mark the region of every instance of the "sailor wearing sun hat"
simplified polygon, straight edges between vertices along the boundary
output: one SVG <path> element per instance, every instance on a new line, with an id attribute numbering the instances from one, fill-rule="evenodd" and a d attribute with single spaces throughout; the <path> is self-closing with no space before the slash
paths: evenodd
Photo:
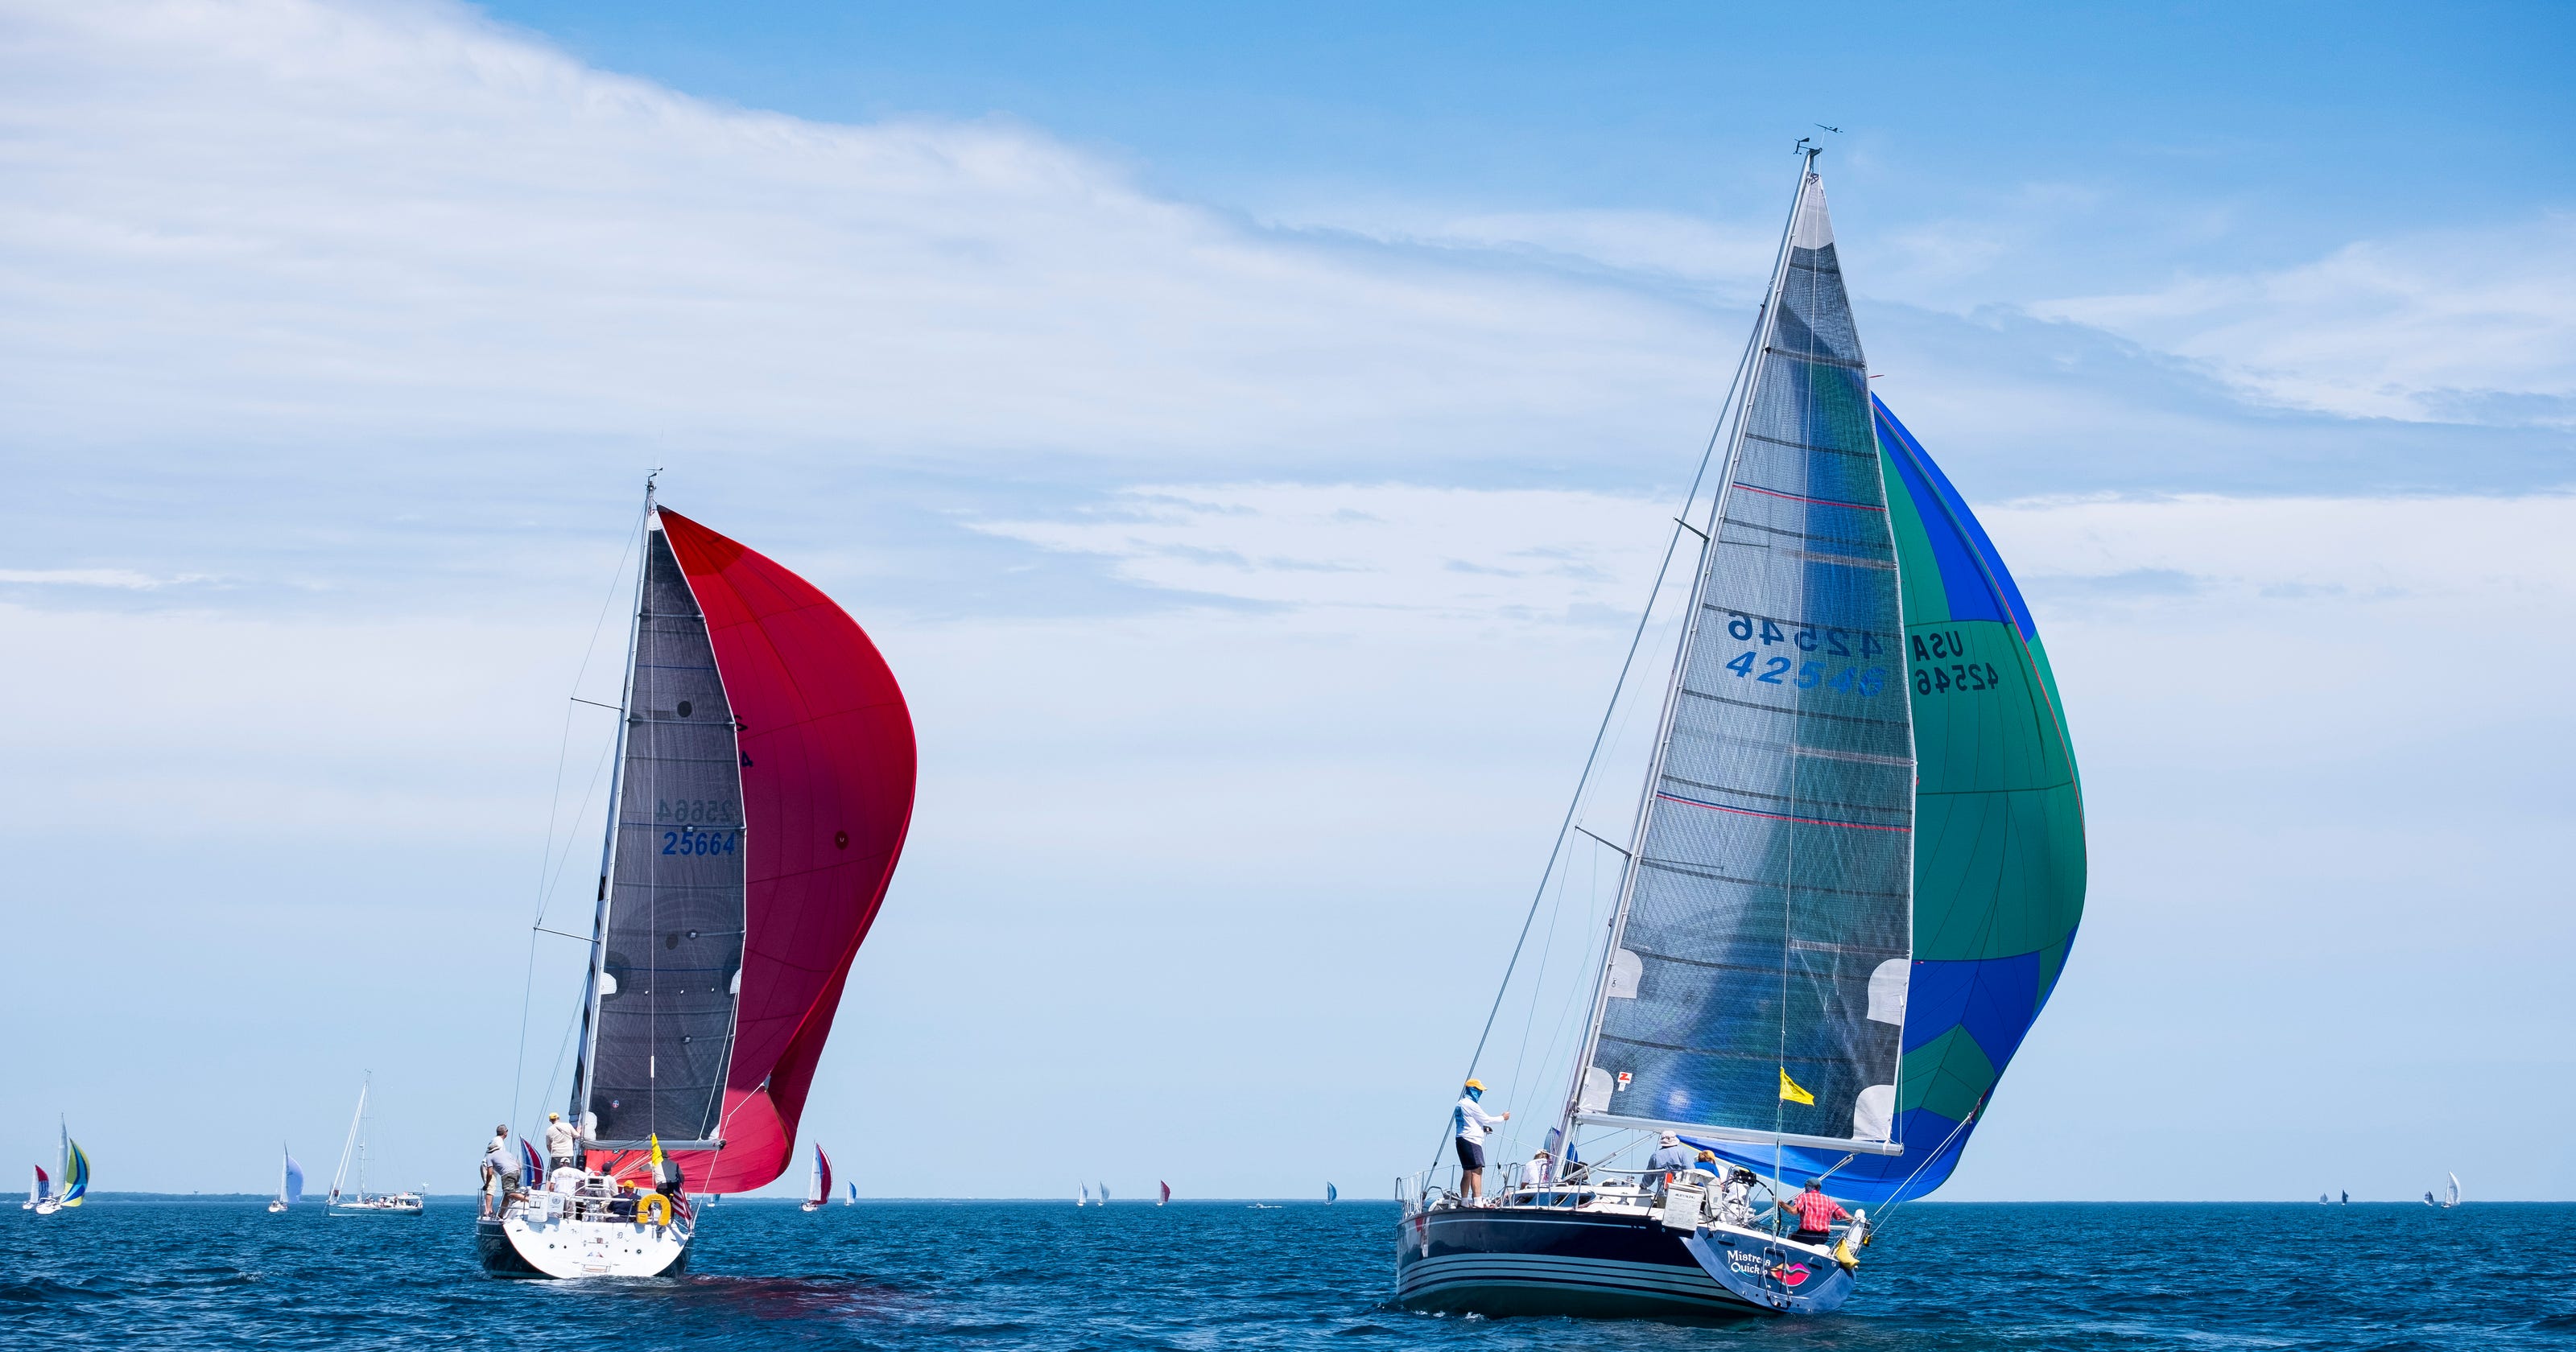
<path id="1" fill-rule="evenodd" d="M 1485 1164 L 1483 1141 L 1490 1129 L 1510 1118 L 1508 1111 L 1498 1116 L 1482 1110 L 1479 1102 L 1486 1086 L 1472 1078 L 1465 1081 L 1462 1096 L 1453 1109 L 1453 1131 L 1461 1172 L 1461 1195 L 1470 1202 L 1481 1200 L 1481 1177 Z"/>
<path id="2" fill-rule="evenodd" d="M 1694 1149 L 1683 1144 L 1676 1133 L 1664 1130 L 1659 1136 L 1658 1149 L 1649 1156 L 1646 1167 L 1649 1172 L 1686 1171 L 1692 1167 L 1697 1156 Z"/>
<path id="3" fill-rule="evenodd" d="M 559 1113 L 548 1113 L 549 1123 L 545 1135 L 549 1169 L 580 1164 L 579 1131 L 571 1123 L 564 1121 Z"/>

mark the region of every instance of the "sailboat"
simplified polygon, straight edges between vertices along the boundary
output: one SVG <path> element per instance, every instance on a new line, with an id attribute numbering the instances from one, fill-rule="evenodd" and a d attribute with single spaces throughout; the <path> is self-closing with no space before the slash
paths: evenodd
<path id="1" fill-rule="evenodd" d="M 34 1165 L 29 1197 L 22 1205 L 22 1209 L 34 1210 L 42 1206 L 50 1200 L 50 1178 L 41 1165 Z"/>
<path id="2" fill-rule="evenodd" d="M 807 1212 L 819 1210 L 828 1203 L 832 1190 L 833 1174 L 827 1153 L 818 1143 L 814 1149 L 814 1155 L 806 1197 L 800 1209 Z"/>
<path id="3" fill-rule="evenodd" d="M 1608 926 L 1593 960 L 1578 1049 L 1552 1114 L 1565 1177 L 1472 1204 L 1425 1171 L 1401 1181 L 1396 1299 L 1418 1310 L 1623 1315 L 1825 1314 L 1851 1296 L 1872 1208 L 1927 1194 L 1948 1178 L 1994 1086 L 2055 985 L 2081 912 L 2085 876 L 2081 799 L 2058 692 L 2029 610 L 1963 497 L 1869 386 L 1812 145 L 1802 144 L 1799 180 L 1764 300 L 1710 452 L 1722 456 L 1704 521 L 1678 521 L 1673 541 L 1695 571 Z M 1614 1162 L 1663 1131 L 1760 1177 L 1755 1185 L 1701 1183 Z M 1806 1240 L 1785 1231 L 1778 1202 L 1815 1179 L 1856 1212 L 1840 1233 Z"/>
<path id="4" fill-rule="evenodd" d="M 1105 1207 L 1110 1199 L 1110 1193 L 1105 1183 L 1099 1183 L 1098 1188 L 1099 1204 Z"/>
<path id="5" fill-rule="evenodd" d="M 1089 1184 L 1078 1184 L 1077 1208 L 1090 1205 L 1091 1197 Z"/>
<path id="6" fill-rule="evenodd" d="M 35 1171 L 35 1180 L 30 1199 L 23 1207 L 40 1216 L 53 1215 L 65 1208 L 76 1208 L 82 1205 L 90 1182 L 90 1164 L 80 1146 L 69 1137 L 66 1124 L 58 1124 L 59 1152 L 58 1171 L 62 1180 L 60 1193 L 47 1195 L 44 1171 L 39 1166 Z"/>
<path id="7" fill-rule="evenodd" d="M 1171 1191 L 1168 1182 L 1159 1182 L 1160 1190 L 1160 1196 L 1156 1205 L 1161 1206 L 1167 1205 L 1170 1199 Z"/>
<path id="8" fill-rule="evenodd" d="M 268 1211 L 273 1214 L 285 1212 L 292 1206 L 302 1201 L 304 1175 L 301 1167 L 283 1145 L 281 1149 L 283 1159 L 278 1196 L 268 1204 Z"/>
<path id="9" fill-rule="evenodd" d="M 2448 1175 L 2448 1188 L 2440 1205 L 2444 1210 L 2458 1206 L 2462 1200 L 2461 1186 L 2455 1172 Z"/>
<path id="10" fill-rule="evenodd" d="M 1328 1181 L 1325 1187 L 1325 1200 L 1327 1205 L 1332 1205 L 1338 1201 L 1338 1191 L 1335 1185 Z"/>
<path id="11" fill-rule="evenodd" d="M 530 1193 L 476 1226 L 478 1250 L 487 1272 L 513 1276 L 654 1276 L 683 1270 L 697 1223 L 687 1188 L 726 1194 L 764 1187 L 791 1167 L 796 1129 L 855 957 L 881 906 L 909 828 L 917 755 L 908 709 L 892 673 L 862 628 L 823 592 L 770 558 L 658 504 L 649 478 L 621 707 L 621 738 L 597 888 L 569 1118 L 580 1130 L 586 1174 L 571 1192 Z"/>
<path id="12" fill-rule="evenodd" d="M 858 1200 L 854 1180 L 846 1181 L 846 1195 L 844 1199 L 845 1206 L 855 1206 Z"/>
<path id="13" fill-rule="evenodd" d="M 364 1080 L 326 1204 L 326 1214 L 333 1216 L 395 1215 L 418 1216 L 424 1213 L 424 1198 L 420 1192 L 367 1193 L 365 1182 L 367 1151 L 365 1126 L 372 1079 L 371 1072 Z"/>

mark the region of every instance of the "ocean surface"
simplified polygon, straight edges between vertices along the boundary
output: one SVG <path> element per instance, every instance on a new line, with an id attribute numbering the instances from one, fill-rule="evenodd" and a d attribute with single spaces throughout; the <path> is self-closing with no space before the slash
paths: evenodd
<path id="1" fill-rule="evenodd" d="M 1619 1349 L 2576 1349 L 2576 1205 L 2472 1203 L 2446 1213 L 2415 1204 L 2294 1205 L 1922 1204 L 1900 1210 L 1867 1257 L 1859 1293 L 1834 1317 L 1704 1324 L 1421 1316 L 1387 1308 L 1396 1208 L 1390 1203 L 1294 1203 L 1268 1210 L 1211 1202 L 1077 1209 L 1068 1202 L 870 1202 L 803 1215 L 792 1203 L 727 1202 L 707 1214 L 689 1276 L 659 1281 L 563 1283 L 490 1279 L 474 1263 L 471 1199 L 434 1199 L 423 1218 L 328 1218 L 313 1206 L 273 1217 L 257 1202 L 104 1199 L 54 1218 L 0 1212 L 0 1348 L 600 1348 L 1160 1349 L 1275 1348 L 1500 1350 Z"/>

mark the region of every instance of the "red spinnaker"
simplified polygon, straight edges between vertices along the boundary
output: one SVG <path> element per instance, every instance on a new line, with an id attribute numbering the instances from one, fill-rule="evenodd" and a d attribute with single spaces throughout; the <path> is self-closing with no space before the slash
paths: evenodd
<path id="1" fill-rule="evenodd" d="M 677 1154 L 692 1191 L 726 1193 L 755 1189 L 781 1176 L 791 1161 L 799 1116 L 855 955 L 881 905 L 907 833 L 916 782 L 916 745 L 907 707 L 891 670 L 858 624 L 825 594 L 774 561 L 665 508 L 659 518 L 709 627 L 719 673 L 738 720 L 746 830 L 746 935 L 734 1052 L 724 1094 L 722 1151 Z"/>

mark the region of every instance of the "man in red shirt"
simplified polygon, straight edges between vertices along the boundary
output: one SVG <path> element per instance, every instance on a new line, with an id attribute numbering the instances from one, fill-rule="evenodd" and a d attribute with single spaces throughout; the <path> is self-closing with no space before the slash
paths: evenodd
<path id="1" fill-rule="evenodd" d="M 1804 1191 L 1791 1201 L 1791 1209 L 1798 1215 L 1799 1227 L 1794 1238 L 1802 1242 L 1823 1243 L 1830 1239 L 1830 1225 L 1836 1219 L 1849 1219 L 1850 1213 L 1823 1193 L 1817 1182 L 1811 1180 Z"/>

